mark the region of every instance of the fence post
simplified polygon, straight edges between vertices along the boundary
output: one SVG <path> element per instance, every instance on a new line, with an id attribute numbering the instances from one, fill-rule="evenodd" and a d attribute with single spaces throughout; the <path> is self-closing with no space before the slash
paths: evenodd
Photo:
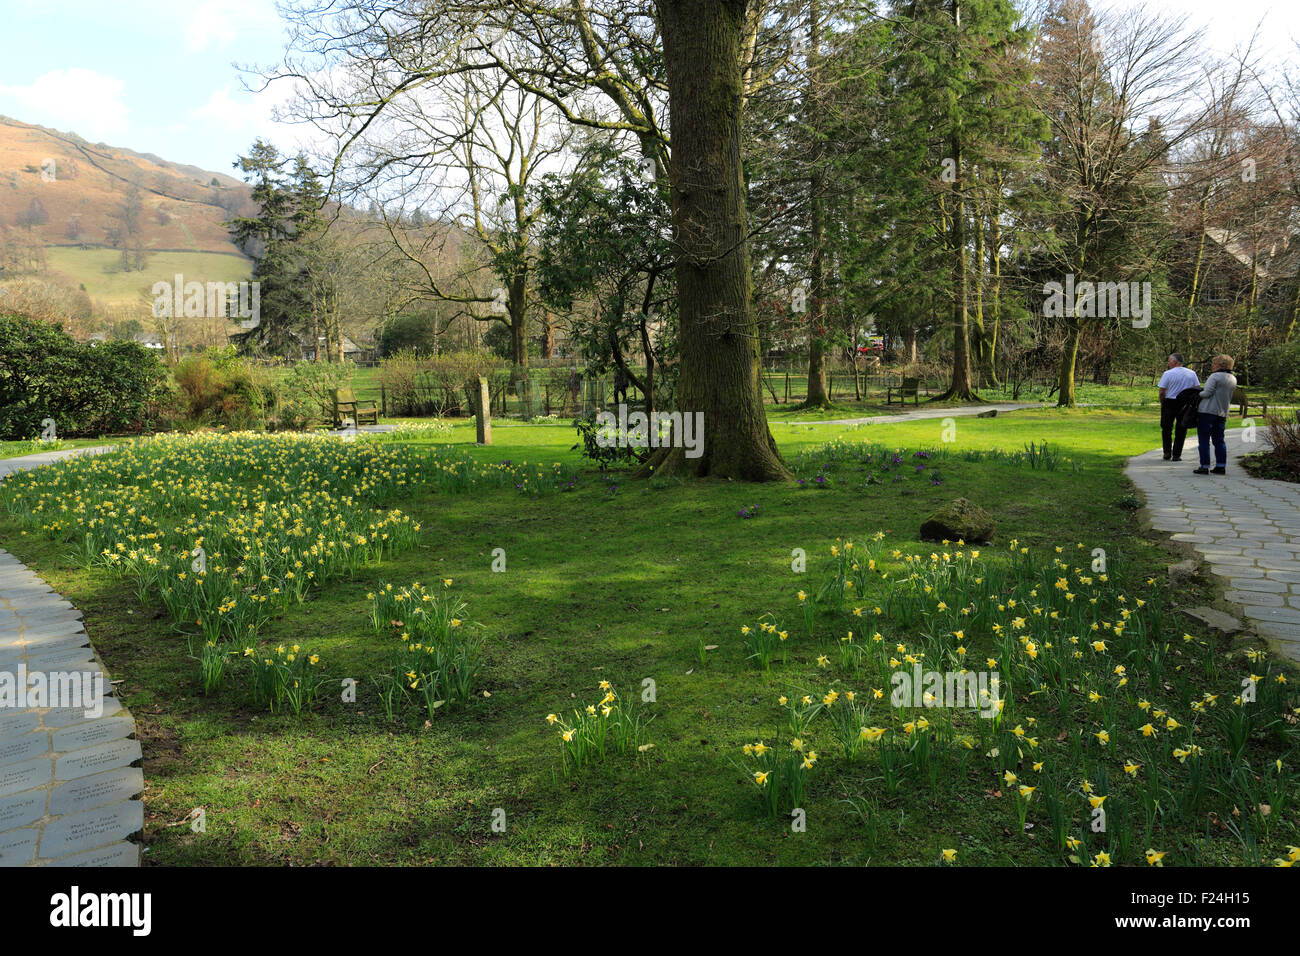
<path id="1" fill-rule="evenodd" d="M 381 413 L 385 418 L 388 415 L 386 403 L 386 391 L 385 387 L 382 383 L 380 387 L 381 391 Z"/>
<path id="2" fill-rule="evenodd" d="M 490 389 L 486 378 L 480 376 L 476 379 L 470 379 L 467 383 L 467 387 L 474 399 L 476 422 L 476 431 L 477 445 L 492 445 L 490 424 L 491 412 L 491 398 Z"/>

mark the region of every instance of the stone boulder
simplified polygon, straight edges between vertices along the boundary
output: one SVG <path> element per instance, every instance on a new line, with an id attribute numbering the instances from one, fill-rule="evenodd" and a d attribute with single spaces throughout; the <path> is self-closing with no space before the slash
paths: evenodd
<path id="1" fill-rule="evenodd" d="M 924 541 L 963 540 L 968 543 L 987 543 L 992 540 L 995 524 L 987 513 L 964 498 L 958 498 L 929 516 L 921 525 L 920 536 Z"/>
<path id="2" fill-rule="evenodd" d="M 1195 558 L 1182 561 L 1168 566 L 1167 570 L 1170 586 L 1174 588 L 1182 588 L 1192 584 L 1198 575 L 1200 564 Z"/>

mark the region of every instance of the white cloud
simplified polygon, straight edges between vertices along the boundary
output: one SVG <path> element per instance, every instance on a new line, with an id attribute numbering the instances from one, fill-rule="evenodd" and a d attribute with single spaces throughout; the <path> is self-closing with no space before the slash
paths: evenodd
<path id="1" fill-rule="evenodd" d="M 205 104 L 192 111 L 191 118 L 204 123 L 215 124 L 233 130 L 254 130 L 269 123 L 270 118 L 269 107 L 257 98 L 247 94 L 237 100 L 232 94 L 234 84 L 228 84 L 213 91 Z"/>
<path id="2" fill-rule="evenodd" d="M 1 110 L 25 121 L 73 132 L 91 141 L 106 141 L 112 137 L 120 137 L 128 127 L 127 108 L 122 98 L 125 83 L 121 80 L 89 69 L 69 68 L 47 72 L 28 85 L 0 86 L 0 103 L 12 103 L 17 105 Z"/>
<path id="3" fill-rule="evenodd" d="M 185 44 L 188 52 L 202 52 L 210 47 L 221 49 L 231 45 L 243 30 L 264 31 L 275 26 L 279 21 L 271 0 L 204 0 L 195 6 L 185 27 Z"/>

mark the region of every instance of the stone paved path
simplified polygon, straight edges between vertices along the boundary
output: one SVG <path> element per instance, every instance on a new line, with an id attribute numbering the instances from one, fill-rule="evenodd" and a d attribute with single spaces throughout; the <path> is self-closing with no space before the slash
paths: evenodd
<path id="1" fill-rule="evenodd" d="M 898 422 L 971 416 L 991 411 L 1003 413 L 1024 409 L 1051 407 L 1045 403 L 1005 403 L 1001 404 L 964 406 L 941 408 L 919 408 L 899 414 L 883 415 L 848 419 L 781 422 L 773 419 L 771 423 L 797 425 L 851 425 L 886 424 Z"/>
<path id="2" fill-rule="evenodd" d="M 1261 450 L 1259 444 L 1243 446 L 1241 430 L 1229 430 L 1227 476 L 1193 475 L 1197 460 L 1194 432 L 1180 462 L 1165 462 L 1159 449 L 1129 459 L 1125 472 L 1146 497 L 1153 528 L 1170 533 L 1175 540 L 1190 543 L 1209 566 L 1212 573 L 1227 580 L 1225 600 L 1239 606 L 1262 636 L 1276 643 L 1282 653 L 1300 662 L 1300 484 L 1256 479 L 1247 475 L 1235 462 L 1240 454 Z"/>
<path id="3" fill-rule="evenodd" d="M 67 457 L 85 454 L 99 454 L 112 450 L 113 446 L 96 446 L 92 447 L 77 448 L 54 451 L 7 459 L 0 459 L 0 480 L 12 473 L 33 468 L 52 463 Z"/>
<path id="4" fill-rule="evenodd" d="M 133 719 L 112 694 L 111 683 L 90 643 L 78 611 L 8 552 L 0 550 L 0 866 L 138 866 L 140 846 L 125 839 L 143 829 L 142 770 L 134 766 L 142 757 Z M 0 461 L 0 477 L 73 454 L 107 450 L 91 449 L 49 453 Z M 40 676 L 60 699 L 37 701 L 62 705 L 36 707 L 25 696 L 34 674 Z"/>

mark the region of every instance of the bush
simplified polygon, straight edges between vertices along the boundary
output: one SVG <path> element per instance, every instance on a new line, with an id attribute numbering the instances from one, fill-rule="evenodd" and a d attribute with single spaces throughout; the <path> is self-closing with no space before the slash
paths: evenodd
<path id="1" fill-rule="evenodd" d="M 424 311 L 393 316 L 384 324 L 379 333 L 377 342 L 380 356 L 393 356 L 406 351 L 421 355 L 430 355 L 436 351 L 439 314 L 433 311 Z"/>
<path id="2" fill-rule="evenodd" d="M 333 412 L 334 391 L 352 386 L 354 367 L 350 362 L 333 363 L 302 361 L 294 365 L 283 380 L 275 417 L 268 425 L 276 429 L 303 429 L 310 421 L 322 418 L 331 419 Z"/>
<path id="3" fill-rule="evenodd" d="M 386 391 L 390 413 L 399 416 L 426 416 L 441 417 L 460 414 L 463 406 L 473 408 L 472 398 L 464 393 L 467 380 L 481 376 L 491 381 L 496 373 L 505 368 L 506 363 L 485 350 L 468 350 L 426 357 L 407 350 L 380 363 L 379 379 Z"/>
<path id="4" fill-rule="evenodd" d="M 607 471 L 611 466 L 634 465 L 642 463 L 648 459 L 652 450 L 631 445 L 618 445 L 610 441 L 608 434 L 602 435 L 603 431 L 609 427 L 600 425 L 596 412 L 574 419 L 573 424 L 579 434 L 582 446 L 581 455 L 597 464 L 602 472 Z"/>
<path id="5" fill-rule="evenodd" d="M 1268 388 L 1284 391 L 1300 387 L 1300 338 L 1290 342 L 1269 347 L 1260 351 L 1256 357 L 1253 371 L 1258 381 Z"/>
<path id="6" fill-rule="evenodd" d="M 203 354 L 186 357 L 176 365 L 173 374 L 180 391 L 182 404 L 178 426 L 184 431 L 203 426 L 221 426 L 236 430 L 246 429 L 265 424 L 268 413 L 273 413 L 278 405 L 276 392 L 269 382 L 255 381 L 255 374 L 247 363 L 220 349 L 214 355 Z"/>
<path id="7" fill-rule="evenodd" d="M 156 425 L 168 393 L 168 379 L 165 368 L 152 351 L 134 342 L 79 344 L 57 325 L 23 316 L 0 314 L 0 439 L 25 440 L 41 434 L 44 420 L 53 420 L 57 435 L 68 436 L 144 431 Z"/>

